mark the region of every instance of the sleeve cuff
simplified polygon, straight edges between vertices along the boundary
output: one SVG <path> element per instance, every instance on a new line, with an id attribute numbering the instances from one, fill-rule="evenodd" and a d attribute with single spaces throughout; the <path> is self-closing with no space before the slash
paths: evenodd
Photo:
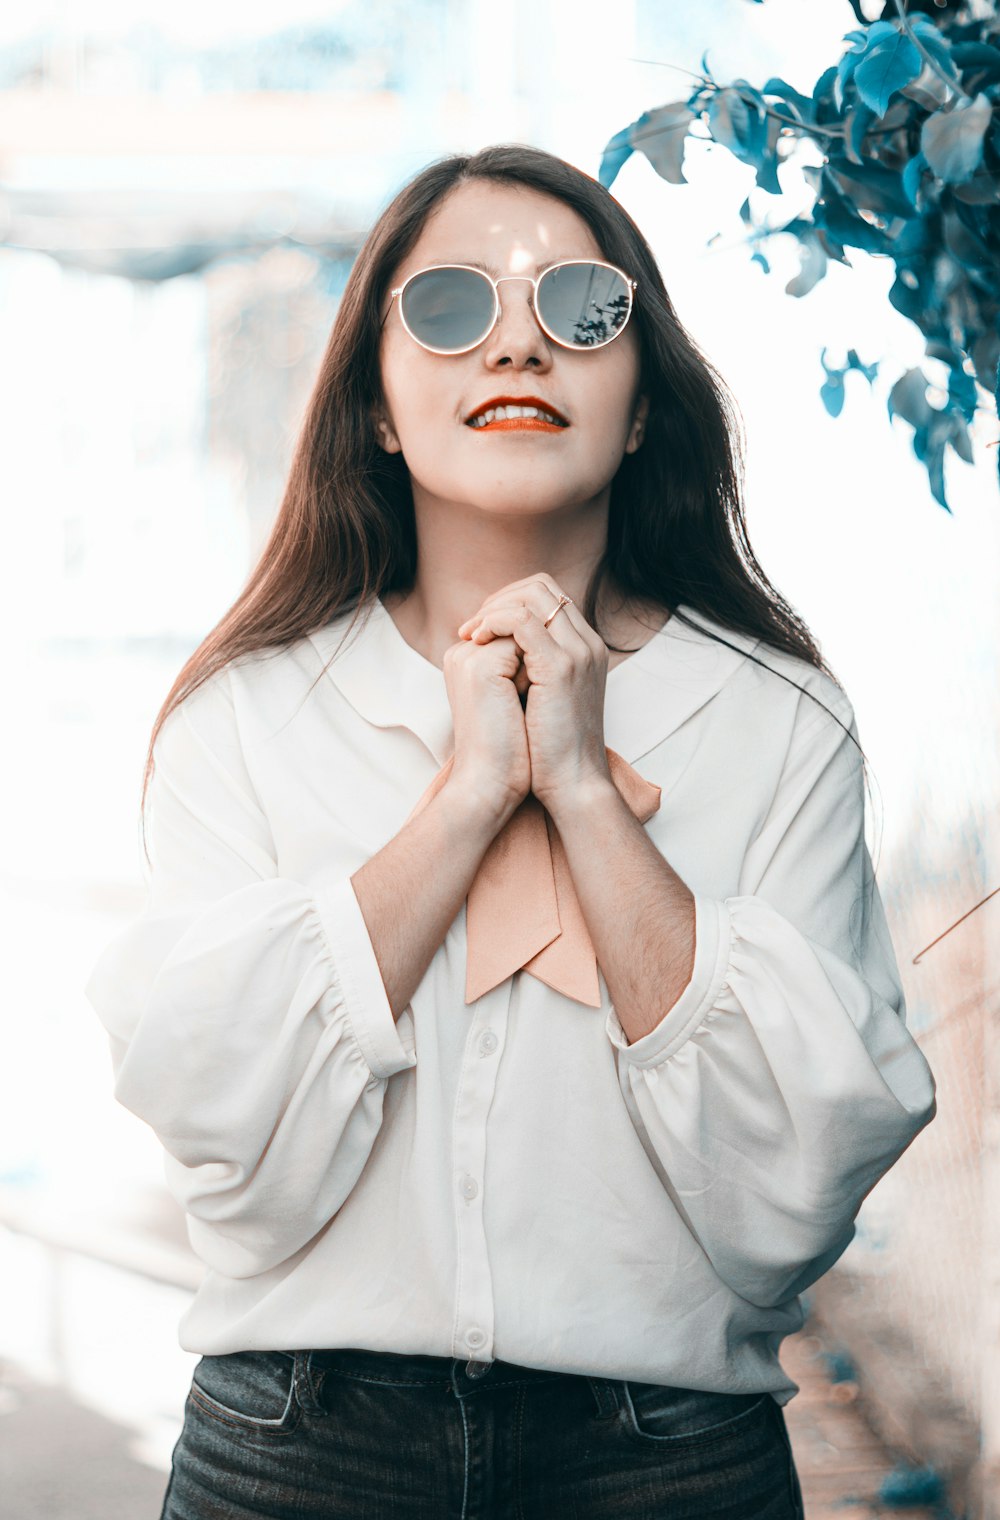
<path id="1" fill-rule="evenodd" d="M 729 910 L 726 901 L 695 894 L 695 955 L 691 979 L 679 997 L 654 1028 L 630 1045 L 613 1007 L 609 1011 L 606 1022 L 608 1038 L 630 1064 L 640 1067 L 648 1067 L 660 1064 L 674 1054 L 686 1041 L 718 998 L 727 975 L 730 952 L 731 930 Z"/>
<path id="2" fill-rule="evenodd" d="M 316 893 L 318 911 L 345 1004 L 348 1019 L 358 1045 L 374 1076 L 383 1079 L 417 1063 L 413 1039 L 403 1040 L 392 1013 L 367 927 L 351 882 L 348 878 Z"/>

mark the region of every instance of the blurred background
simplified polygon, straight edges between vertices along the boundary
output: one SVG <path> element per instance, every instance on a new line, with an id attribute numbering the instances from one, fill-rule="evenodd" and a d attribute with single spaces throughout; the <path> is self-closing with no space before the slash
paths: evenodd
<path id="1" fill-rule="evenodd" d="M 10 979 L 0 1080 L 0 1432 L 10 1516 L 155 1516 L 196 1359 L 177 1346 L 176 1324 L 201 1271 L 163 1181 L 159 1140 L 113 1099 L 107 1039 L 81 989 L 102 947 L 144 904 L 138 828 L 141 775 L 152 722 L 180 666 L 238 594 L 276 513 L 302 414 L 350 266 L 374 217 L 410 175 L 437 156 L 501 141 L 533 142 L 596 176 L 605 142 L 644 110 L 685 96 L 705 50 L 717 79 L 782 77 L 807 94 L 856 21 L 847 0 L 701 0 L 696 8 L 646 0 L 283 0 L 39 3 L 0 14 L 0 418 L 4 496 L 0 623 L 7 651 L 0 912 Z M 732 389 L 745 418 L 749 533 L 768 575 L 808 623 L 853 701 L 873 783 L 870 843 L 907 993 L 907 1019 L 938 1080 L 939 1115 L 865 1202 L 852 1247 L 807 1297 L 810 1321 L 781 1355 L 804 1388 L 786 1412 L 817 1514 L 1000 1514 L 982 1495 L 1000 1476 L 1000 1047 L 997 1004 L 997 898 L 971 911 L 998 883 L 998 504 L 995 417 L 976 418 L 972 465 L 947 457 L 948 514 L 933 499 L 904 427 L 885 419 L 891 380 L 924 358 L 921 334 L 888 304 L 889 262 L 857 251 L 800 301 L 783 292 L 799 265 L 796 249 L 769 246 L 770 274 L 751 259 L 739 213 L 754 172 L 710 141 L 688 145 L 685 185 L 669 185 L 636 153 L 612 190 L 649 238 L 681 318 Z M 883 370 L 871 387 L 855 374 L 837 419 L 820 402 L 822 346 L 835 363 L 852 347 Z M 810 203 L 806 152 L 780 169 L 787 211 Z"/>

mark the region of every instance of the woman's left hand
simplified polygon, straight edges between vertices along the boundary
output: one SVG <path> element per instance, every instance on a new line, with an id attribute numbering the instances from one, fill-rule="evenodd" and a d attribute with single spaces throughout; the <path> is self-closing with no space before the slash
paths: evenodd
<path id="1" fill-rule="evenodd" d="M 532 793 L 554 814 L 562 803 L 595 782 L 612 782 L 605 751 L 604 707 L 608 662 L 608 648 L 572 602 L 561 607 L 547 628 L 543 624 L 563 593 L 555 579 L 543 572 L 502 587 L 482 604 L 478 612 L 459 627 L 459 636 L 482 644 L 497 636 L 511 636 L 522 653 L 523 666 L 528 682 L 525 722 L 530 757 Z"/>

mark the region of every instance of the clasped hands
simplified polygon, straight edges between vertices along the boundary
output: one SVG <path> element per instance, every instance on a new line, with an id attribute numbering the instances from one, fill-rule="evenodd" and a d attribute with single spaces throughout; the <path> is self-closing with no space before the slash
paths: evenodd
<path id="1" fill-rule="evenodd" d="M 573 602 L 563 605 L 547 627 L 543 624 L 564 592 L 550 575 L 542 572 L 499 588 L 458 629 L 459 638 L 473 645 L 485 645 L 497 639 L 510 639 L 521 660 L 513 679 L 524 705 L 524 722 L 531 772 L 531 792 L 553 815 L 563 803 L 595 783 L 614 785 L 607 759 L 604 735 L 604 706 L 608 664 L 607 647 Z"/>

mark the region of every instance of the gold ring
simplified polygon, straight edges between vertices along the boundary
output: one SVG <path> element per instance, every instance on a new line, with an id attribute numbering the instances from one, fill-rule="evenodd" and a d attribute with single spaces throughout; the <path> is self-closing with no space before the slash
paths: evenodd
<path id="1" fill-rule="evenodd" d="M 556 605 L 543 622 L 543 627 L 548 627 L 558 612 L 564 606 L 568 604 L 573 604 L 573 599 L 561 594 L 559 599 Z"/>

